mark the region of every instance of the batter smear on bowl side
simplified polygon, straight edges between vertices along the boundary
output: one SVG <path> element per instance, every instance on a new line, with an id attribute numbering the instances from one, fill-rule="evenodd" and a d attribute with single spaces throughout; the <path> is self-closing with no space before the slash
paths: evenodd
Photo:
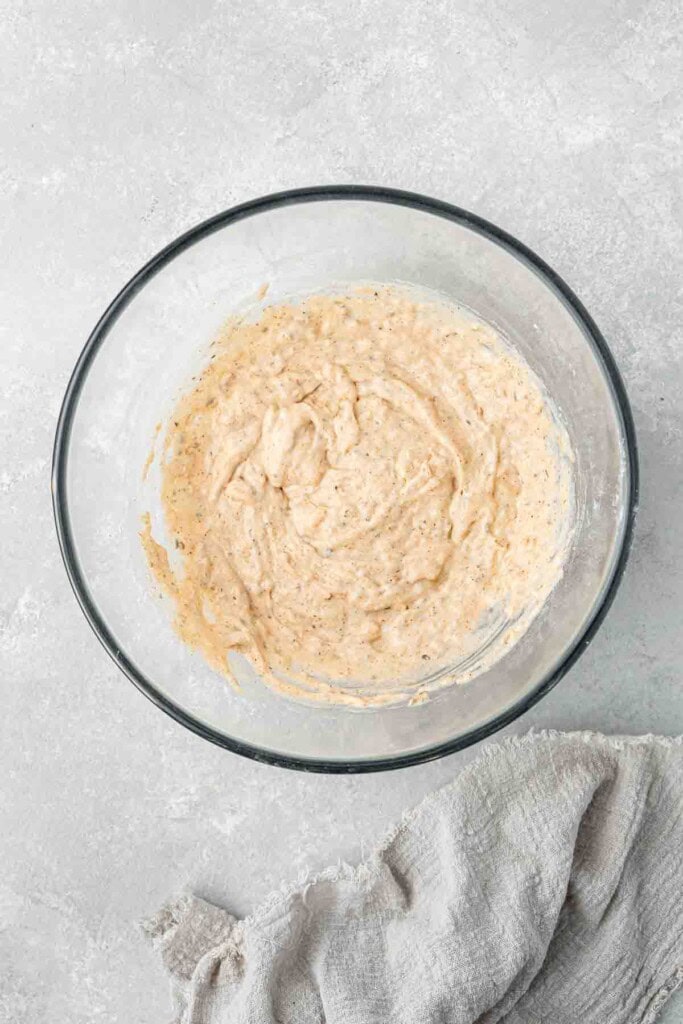
<path id="1" fill-rule="evenodd" d="M 311 696 L 368 704 L 422 693 L 419 681 L 449 665 L 448 678 L 465 679 L 489 666 L 526 630 L 560 576 L 571 531 L 572 479 L 570 443 L 530 367 L 487 326 L 444 304 L 419 300 L 398 288 L 385 286 L 265 308 L 257 321 L 233 320 L 212 347 L 209 364 L 178 404 L 166 430 L 161 496 L 167 532 L 183 566 L 175 573 L 146 516 L 142 538 L 153 572 L 174 601 L 179 636 L 226 674 L 228 652 L 241 652 L 272 685 Z"/>

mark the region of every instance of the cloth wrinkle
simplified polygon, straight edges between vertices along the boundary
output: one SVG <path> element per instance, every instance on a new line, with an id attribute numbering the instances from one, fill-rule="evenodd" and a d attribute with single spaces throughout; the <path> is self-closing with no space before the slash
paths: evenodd
<path id="1" fill-rule="evenodd" d="M 177 1007 L 176 1024 L 496 1024 L 652 1024 L 667 998 L 683 983 L 683 740 L 658 737 L 607 737 L 592 733 L 536 732 L 490 745 L 449 784 L 406 812 L 373 853 L 356 867 L 343 863 L 280 889 L 241 922 L 220 908 L 186 894 L 162 909 L 144 928 L 161 953 L 172 980 Z"/>

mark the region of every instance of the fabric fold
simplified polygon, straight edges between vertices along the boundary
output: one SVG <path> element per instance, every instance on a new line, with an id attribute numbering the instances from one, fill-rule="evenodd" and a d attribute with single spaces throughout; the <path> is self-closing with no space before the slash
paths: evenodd
<path id="1" fill-rule="evenodd" d="M 293 886 L 273 895 L 253 914 L 239 922 L 227 912 L 194 897 L 181 897 L 145 926 L 172 977 L 182 1024 L 444 1024 L 549 1024 L 650 1024 L 666 998 L 683 982 L 683 741 L 653 737 L 609 738 L 595 734 L 536 733 L 489 746 L 452 782 L 410 811 L 371 857 L 355 868 L 331 868 L 305 886 Z"/>
<path id="2" fill-rule="evenodd" d="M 142 929 L 160 952 L 164 965 L 171 975 L 183 981 L 189 980 L 205 955 L 219 948 L 226 948 L 224 955 L 232 960 L 239 959 L 241 955 L 234 936 L 237 920 L 226 911 L 193 895 L 185 894 L 167 904 L 152 918 L 142 923 Z"/>

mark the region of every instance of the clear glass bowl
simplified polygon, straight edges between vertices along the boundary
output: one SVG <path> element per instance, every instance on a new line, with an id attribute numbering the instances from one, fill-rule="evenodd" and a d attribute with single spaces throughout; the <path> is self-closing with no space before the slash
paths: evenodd
<path id="1" fill-rule="evenodd" d="M 350 186 L 304 189 L 266 197 L 229 210 L 193 228 L 158 254 L 128 283 L 102 316 L 81 354 L 69 384 L 57 428 L 53 469 L 53 497 L 58 535 L 70 581 L 86 617 L 106 650 L 133 683 L 181 724 L 221 746 L 262 761 L 309 770 L 344 772 L 388 769 L 435 758 L 482 739 L 521 715 L 556 684 L 593 637 L 612 599 L 625 564 L 636 506 L 637 468 L 635 436 L 627 398 L 612 356 L 591 318 L 563 281 L 532 252 L 496 227 L 463 210 L 412 193 Z M 404 283 L 437 292 L 495 326 L 520 351 L 544 383 L 568 429 L 575 456 L 576 528 L 564 576 L 525 635 L 501 660 L 470 683 L 445 687 L 424 704 L 363 710 L 304 703 L 284 697 L 245 671 L 239 693 L 174 635 L 169 606 L 156 595 L 139 542 L 140 515 L 148 498 L 141 478 L 157 421 L 167 418 L 176 397 L 205 358 L 208 345 L 229 314 L 258 305 L 258 286 L 269 281 L 268 301 L 367 281 Z"/>

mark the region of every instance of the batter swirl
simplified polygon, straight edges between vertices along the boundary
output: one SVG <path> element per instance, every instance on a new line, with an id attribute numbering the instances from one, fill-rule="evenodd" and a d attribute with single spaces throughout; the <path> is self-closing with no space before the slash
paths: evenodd
<path id="1" fill-rule="evenodd" d="M 334 297 L 316 296 L 299 304 L 268 307 L 257 322 L 234 321 L 214 347 L 206 370 L 179 403 L 167 432 L 161 494 L 168 531 L 183 560 L 182 572 L 174 574 L 147 526 L 143 538 L 152 567 L 176 603 L 176 625 L 182 637 L 225 673 L 229 651 L 241 651 L 267 679 L 341 698 L 362 691 L 362 703 L 385 699 L 387 680 L 414 679 L 471 657 L 505 622 L 509 624 L 477 669 L 496 658 L 525 630 L 560 576 L 570 529 L 571 462 L 568 440 L 528 366 L 488 328 L 447 307 L 417 300 L 396 288 L 382 287 Z"/>

